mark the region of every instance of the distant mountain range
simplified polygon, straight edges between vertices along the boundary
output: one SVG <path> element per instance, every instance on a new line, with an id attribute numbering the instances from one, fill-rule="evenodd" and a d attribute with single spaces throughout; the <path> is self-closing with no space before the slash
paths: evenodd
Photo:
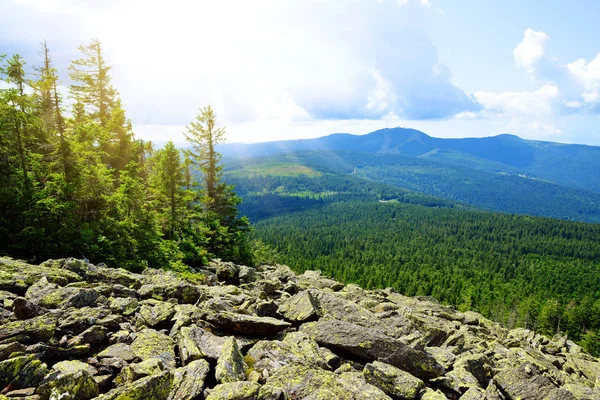
<path id="1" fill-rule="evenodd" d="M 549 181 L 576 188 L 589 190 L 600 193 L 600 147 L 582 145 L 526 140 L 513 135 L 504 134 L 492 137 L 478 138 L 451 139 L 435 138 L 417 130 L 401 128 L 393 128 L 380 130 L 364 135 L 336 134 L 314 139 L 291 140 L 251 144 L 224 144 L 219 149 L 225 156 L 250 157 L 264 156 L 284 153 L 338 151 L 404 155 L 459 166 L 490 173 L 502 173 Z"/>

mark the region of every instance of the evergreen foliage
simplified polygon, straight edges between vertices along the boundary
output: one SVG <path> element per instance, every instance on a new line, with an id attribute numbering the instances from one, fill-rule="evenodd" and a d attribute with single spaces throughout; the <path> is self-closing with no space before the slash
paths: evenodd
<path id="1" fill-rule="evenodd" d="M 600 330 L 600 225 L 570 222 L 544 218 L 434 207 L 394 202 L 383 203 L 350 201 L 330 204 L 320 207 L 261 220 L 256 225 L 257 236 L 280 253 L 281 260 L 299 272 L 310 269 L 318 269 L 335 278 L 370 288 L 393 287 L 405 295 L 432 296 L 461 310 L 473 309 L 510 327 L 520 326 L 537 330 L 551 336 L 558 332 L 567 332 L 570 339 L 578 341 L 591 352 L 598 351 L 594 341 Z"/>
<path id="2" fill-rule="evenodd" d="M 83 57 L 72 62 L 69 68 L 71 80 L 70 94 L 73 105 L 71 117 L 65 118 L 57 70 L 53 67 L 48 44 L 43 41 L 40 50 L 41 64 L 32 69 L 31 80 L 25 62 L 19 55 L 0 57 L 0 76 L 9 86 L 0 93 L 0 253 L 33 260 L 73 256 L 136 270 L 149 266 L 185 269 L 185 265 L 200 266 L 215 256 L 230 261 L 253 263 L 252 251 L 246 236 L 249 230 L 247 219 L 237 217 L 237 206 L 240 200 L 233 192 L 233 187 L 220 181 L 219 155 L 214 150 L 214 144 L 224 140 L 224 128 L 214 129 L 215 136 L 206 141 L 192 141 L 198 154 L 210 154 L 210 184 L 204 187 L 193 182 L 194 167 L 189 153 L 181 151 L 171 142 L 156 151 L 151 142 L 136 140 L 117 90 L 111 85 L 110 68 L 98 39 L 79 47 Z M 208 106 L 207 126 L 213 130 L 216 117 Z M 206 174 L 204 163 L 197 163 Z"/>

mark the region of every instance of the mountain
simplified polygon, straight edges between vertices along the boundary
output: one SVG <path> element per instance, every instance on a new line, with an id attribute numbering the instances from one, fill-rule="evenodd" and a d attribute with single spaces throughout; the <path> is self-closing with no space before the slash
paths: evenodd
<path id="1" fill-rule="evenodd" d="M 474 169 L 485 172 L 519 174 L 542 180 L 546 180 L 573 187 L 600 192 L 600 147 L 527 140 L 512 135 L 504 134 L 492 137 L 480 138 L 449 139 L 435 138 L 417 130 L 401 128 L 393 128 L 379 130 L 365 135 L 335 134 L 315 139 L 293 140 L 251 144 L 224 144 L 218 149 L 226 156 L 253 157 L 285 153 L 312 151 L 352 151 L 382 154 L 398 154 L 428 159 Z"/>
<path id="2" fill-rule="evenodd" d="M 210 262 L 203 270 L 185 277 L 171 271 L 149 269 L 139 274 L 73 259 L 49 260 L 37 266 L 8 258 L 0 258 L 2 277 L 2 319 L 0 323 L 0 391 L 0 398 L 136 400 L 306 399 L 375 400 L 408 399 L 600 399 L 600 360 L 585 353 L 578 345 L 560 334 L 550 338 L 522 328 L 509 330 L 472 311 L 460 312 L 431 298 L 403 296 L 392 289 L 366 290 L 356 285 L 346 285 L 310 270 L 298 275 L 284 265 L 253 268 L 217 261 Z"/>
<path id="3" fill-rule="evenodd" d="M 225 180 L 236 185 L 236 191 L 245 199 L 241 209 L 254 221 L 277 211 L 286 212 L 305 206 L 323 204 L 316 201 L 324 198 L 336 201 L 354 199 L 360 194 L 363 199 L 371 201 L 397 199 L 403 202 L 444 206 L 451 204 L 518 214 L 524 214 L 590 222 L 600 222 L 600 193 L 528 177 L 518 173 L 498 173 L 443 162 L 427 157 L 418 157 L 399 154 L 340 151 L 309 151 L 297 153 L 279 154 L 249 158 L 226 158 L 225 163 Z M 314 197 L 310 200 L 302 199 L 309 195 Z M 269 200 L 269 204 L 258 200 Z"/>

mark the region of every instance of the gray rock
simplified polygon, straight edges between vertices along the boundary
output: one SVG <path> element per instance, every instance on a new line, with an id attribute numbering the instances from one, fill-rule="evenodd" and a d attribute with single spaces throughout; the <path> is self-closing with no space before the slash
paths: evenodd
<path id="1" fill-rule="evenodd" d="M 127 362 L 132 361 L 137 357 L 136 355 L 129 345 L 122 343 L 118 343 L 108 347 L 99 353 L 98 352 L 97 357 L 102 358 L 117 358 Z"/>
<path id="2" fill-rule="evenodd" d="M 165 371 L 158 374 L 149 376 L 139 379 L 134 382 L 116 388 L 98 397 L 97 400 L 145 400 L 149 399 L 156 400 L 167 400 L 170 394 L 173 380 L 173 376 L 169 371 Z"/>
<path id="3" fill-rule="evenodd" d="M 138 300 L 134 297 L 129 297 L 125 298 L 121 297 L 111 299 L 109 303 L 109 307 L 115 312 L 126 316 L 133 315 L 138 309 L 139 305 Z"/>
<path id="4" fill-rule="evenodd" d="M 226 332 L 236 333 L 254 337 L 268 336 L 279 332 L 287 328 L 292 327 L 290 323 L 269 317 L 261 317 L 234 313 L 232 312 L 223 312 L 219 313 L 208 313 L 206 320 Z"/>
<path id="5" fill-rule="evenodd" d="M 23 320 L 33 318 L 48 313 L 48 310 L 46 308 L 42 307 L 37 304 L 22 297 L 18 297 L 14 299 L 13 306 L 13 311 L 18 320 Z"/>
<path id="6" fill-rule="evenodd" d="M 388 364 L 383 363 L 375 360 L 372 364 L 366 364 L 363 372 L 366 382 L 376 386 L 390 396 L 396 399 L 407 400 L 412 400 L 417 399 L 421 390 L 425 388 L 424 382 L 408 373 Z"/>
<path id="7" fill-rule="evenodd" d="M 220 384 L 211 389 L 205 397 L 206 400 L 255 400 L 257 396 L 261 386 L 254 382 L 233 382 L 229 383 Z"/>
<path id="8" fill-rule="evenodd" d="M 529 363 L 525 363 L 517 368 L 512 368 L 500 373 L 494 377 L 496 384 L 502 391 L 512 399 L 524 399 L 571 400 L 576 398 L 568 391 L 557 387 L 546 377 L 541 374 L 537 367 Z"/>
<path id="9" fill-rule="evenodd" d="M 176 364 L 174 348 L 175 344 L 174 340 L 168 336 L 152 329 L 147 328 L 138 333 L 131 345 L 131 349 L 136 356 L 143 360 L 155 357 L 162 359 L 165 364 L 168 368 L 174 368 Z"/>
<path id="10" fill-rule="evenodd" d="M 203 391 L 205 381 L 210 369 L 208 362 L 204 360 L 197 360 L 191 362 L 185 367 L 177 369 L 173 371 L 173 382 L 171 391 L 168 397 L 168 400 L 191 400 L 199 398 Z"/>
<path id="11" fill-rule="evenodd" d="M 444 374 L 445 370 L 434 358 L 422 351 L 415 350 L 396 339 L 387 336 L 373 329 L 369 330 L 357 325 L 348 322 L 333 320 L 321 320 L 317 322 L 312 322 L 302 325 L 301 330 L 321 345 L 329 348 L 333 351 L 370 362 L 377 360 L 390 364 L 410 373 L 417 377 L 424 379 L 430 379 Z"/>
<path id="12" fill-rule="evenodd" d="M 241 381 L 247 377 L 245 372 L 248 367 L 245 362 L 236 341 L 234 337 L 229 337 L 225 342 L 223 348 L 216 365 L 215 376 L 218 381 L 223 383 Z"/>
<path id="13" fill-rule="evenodd" d="M 163 325 L 171 320 L 175 313 L 174 305 L 167 302 L 158 301 L 151 304 L 145 304 L 140 308 L 138 321 L 142 324 L 150 327 L 154 327 L 158 326 Z"/>
<path id="14" fill-rule="evenodd" d="M 317 302 L 314 298 L 310 291 L 303 291 L 284 301 L 281 305 L 278 310 L 285 318 L 287 320 L 294 323 L 303 323 L 312 320 L 318 319 L 319 315 L 318 306 Z"/>

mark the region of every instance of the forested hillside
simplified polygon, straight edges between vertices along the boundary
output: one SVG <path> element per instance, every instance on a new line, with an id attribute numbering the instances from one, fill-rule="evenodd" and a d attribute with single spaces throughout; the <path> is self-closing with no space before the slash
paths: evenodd
<path id="1" fill-rule="evenodd" d="M 255 195 L 268 193 L 281 195 L 292 194 L 299 196 L 336 194 L 381 193 L 380 199 L 394 198 L 391 192 L 421 196 L 443 198 L 449 204 L 457 202 L 479 208 L 497 211 L 590 222 L 600 222 L 600 193 L 574 188 L 513 173 L 486 172 L 473 168 L 434 161 L 429 159 L 397 154 L 376 154 L 365 152 L 316 151 L 249 158 L 227 158 L 226 180 L 235 184 L 239 193 L 243 193 L 246 201 L 255 202 Z"/>
<path id="2" fill-rule="evenodd" d="M 600 176 L 596 173 L 600 168 L 600 147 L 571 144 L 525 140 L 513 135 L 504 134 L 491 137 L 450 139 L 435 138 L 417 130 L 397 127 L 383 129 L 363 135 L 335 134 L 314 139 L 292 140 L 250 144 L 226 144 L 220 148 L 225 156 L 250 157 L 310 151 L 345 151 L 378 154 L 397 154 L 422 158 L 462 167 L 468 167 L 479 171 L 497 173 L 524 174 L 537 179 L 546 180 L 573 187 L 600 192 Z"/>
<path id="3" fill-rule="evenodd" d="M 597 342 L 600 337 L 600 226 L 549 219 L 393 203 L 363 202 L 347 202 L 327 205 L 321 208 L 288 214 L 260 221 L 256 225 L 256 231 L 261 239 L 279 250 L 283 261 L 298 271 L 318 269 L 335 278 L 373 288 L 390 286 L 407 295 L 432 296 L 462 310 L 474 309 L 510 327 L 523 326 L 551 335 L 562 330 L 591 351 L 598 352 Z"/>
<path id="4" fill-rule="evenodd" d="M 171 141 L 159 149 L 135 137 L 131 123 L 127 118 L 117 90 L 111 85 L 110 70 L 100 43 L 94 39 L 89 45 L 79 47 L 82 58 L 73 61 L 69 68 L 71 82 L 69 100 L 73 105 L 71 110 L 65 110 L 57 71 L 53 66 L 46 42 L 42 43 L 39 64 L 30 69 L 20 56 L 0 56 L 0 75 L 6 83 L 0 91 L 0 253 L 32 260 L 72 256 L 138 270 L 147 266 L 187 268 L 183 265 L 201 265 L 213 257 L 252 263 L 251 254 L 246 235 L 249 225 L 247 219 L 236 216 L 239 199 L 221 179 L 221 168 L 214 146 L 224 140 L 224 129 L 216 127 L 216 117 L 210 106 L 200 110 L 196 119 L 187 128 L 187 136 L 193 150 L 181 151 Z M 193 179 L 198 167 L 200 180 Z"/>

